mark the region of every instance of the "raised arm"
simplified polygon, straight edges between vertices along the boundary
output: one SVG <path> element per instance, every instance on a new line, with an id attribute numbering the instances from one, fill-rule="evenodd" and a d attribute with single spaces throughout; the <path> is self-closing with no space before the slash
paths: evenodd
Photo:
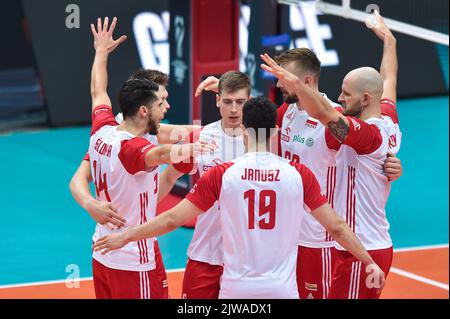
<path id="1" fill-rule="evenodd" d="M 198 141 L 194 143 L 180 144 L 174 144 L 162 145 L 154 148 L 148 151 L 145 156 L 145 164 L 147 168 L 150 168 L 159 165 L 164 164 L 168 164 L 179 163 L 189 159 L 190 158 L 194 158 L 199 154 L 211 152 L 215 150 L 216 146 L 202 141 Z"/>
<path id="2" fill-rule="evenodd" d="M 308 115 L 316 119 L 329 128 L 330 132 L 335 136 L 338 141 L 342 143 L 345 139 L 349 130 L 349 123 L 347 118 L 330 105 L 330 103 L 317 91 L 306 85 L 293 74 L 279 66 L 269 55 L 265 54 L 260 56 L 266 64 L 262 64 L 261 67 L 272 74 L 280 80 L 286 88 L 296 93 L 304 108 Z"/>
<path id="3" fill-rule="evenodd" d="M 200 131 L 202 126 L 196 125 L 183 125 L 165 124 L 161 124 L 157 135 L 158 143 L 163 144 L 173 144 L 184 140 L 188 137 L 191 132 L 196 131 Z"/>
<path id="4" fill-rule="evenodd" d="M 92 110 L 99 105 L 107 105 L 111 106 L 111 101 L 107 93 L 108 76 L 107 71 L 107 64 L 109 53 L 113 52 L 121 43 L 125 41 L 127 37 L 124 35 L 115 41 L 113 38 L 113 32 L 117 23 L 117 19 L 115 16 L 108 30 L 109 19 L 106 17 L 103 22 L 98 17 L 97 24 L 97 31 L 93 24 L 90 25 L 94 40 L 94 47 L 96 51 L 91 73 L 91 86 Z"/>
<path id="5" fill-rule="evenodd" d="M 384 20 L 376 10 L 374 12 L 375 17 L 375 21 L 371 23 L 370 18 L 366 23 L 367 27 L 373 31 L 377 37 L 383 41 L 383 53 L 380 71 L 383 81 L 383 93 L 382 97 L 391 99 L 396 104 L 396 100 L 398 65 L 396 43 L 396 39 L 385 23 Z"/>

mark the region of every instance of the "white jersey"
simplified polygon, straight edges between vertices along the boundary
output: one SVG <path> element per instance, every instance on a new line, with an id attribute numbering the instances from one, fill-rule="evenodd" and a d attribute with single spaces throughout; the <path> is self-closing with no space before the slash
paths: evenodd
<path id="1" fill-rule="evenodd" d="M 126 227 L 122 231 L 128 228 L 142 224 L 155 217 L 158 185 L 158 165 L 150 171 L 145 171 L 145 154 L 155 146 L 144 138 L 136 137 L 129 132 L 116 130 L 118 124 L 115 120 L 110 107 L 102 105 L 95 108 L 93 112 L 93 124 L 89 150 L 91 170 L 96 188 L 96 195 L 99 200 L 111 202 L 114 207 L 119 211 L 122 217 L 126 219 Z M 104 255 L 99 252 L 93 252 L 93 258 L 109 268 L 132 271 L 147 271 L 155 268 L 154 249 L 153 244 L 154 238 L 129 243 L 122 248 Z M 94 243 L 100 238 L 113 232 L 110 228 L 97 223 L 93 239 Z"/>
<path id="2" fill-rule="evenodd" d="M 330 137 L 330 145 L 334 144 L 339 150 L 336 157 L 338 174 L 337 175 L 338 181 L 336 191 L 339 196 L 335 197 L 336 210 L 341 217 L 345 219 L 350 227 L 367 250 L 377 250 L 392 247 L 392 242 L 389 232 L 389 224 L 386 216 L 385 207 L 390 191 L 390 183 L 385 175 L 383 167 L 387 156 L 387 152 L 397 153 L 401 143 L 401 133 L 398 125 L 389 117 L 383 115 L 383 119 L 371 118 L 365 121 L 349 117 L 349 131 L 344 144 L 340 145 L 336 140 Z M 336 243 L 336 248 L 343 250 L 340 245 Z"/>
<path id="3" fill-rule="evenodd" d="M 301 164 L 294 163 L 273 154 L 260 152 L 258 153 L 248 153 L 230 162 L 211 168 L 198 182 L 185 198 L 204 211 L 207 211 L 218 199 L 223 239 L 224 259 L 224 270 L 221 281 L 219 298 L 290 298 L 295 299 L 299 298 L 296 279 L 297 247 L 298 234 L 302 217 L 306 214 L 304 204 L 314 210 L 328 201 L 320 192 L 320 187 L 309 169 Z"/>
<path id="4" fill-rule="evenodd" d="M 213 265 L 223 265 L 223 256 L 222 237 L 218 201 L 208 210 L 207 214 L 200 215 L 197 219 L 193 236 L 187 252 L 189 258 L 193 260 L 204 262 Z M 233 137 L 225 133 L 219 120 L 204 127 L 200 133 L 199 139 L 216 145 L 217 149 L 213 153 L 203 154 L 195 159 L 197 166 L 200 176 L 201 176 L 211 168 L 222 163 L 228 162 L 245 153 L 245 148 L 242 136 Z"/>
<path id="5" fill-rule="evenodd" d="M 316 119 L 309 117 L 306 111 L 298 109 L 296 103 L 288 105 L 284 103 L 278 110 L 278 125 L 281 129 L 280 134 L 280 147 L 281 152 L 279 155 L 295 162 L 300 162 L 310 168 L 316 177 L 320 185 L 322 193 L 326 194 L 332 208 L 334 205 L 334 195 L 336 180 L 336 168 L 335 161 L 336 151 L 328 148 L 325 138 L 325 126 Z M 305 247 L 314 248 L 325 248 L 334 247 L 335 243 L 324 227 L 308 213 L 302 220 L 302 226 L 300 231 L 298 244 Z M 336 108 L 340 108 L 340 106 L 330 100 L 323 94 L 332 106 Z"/>

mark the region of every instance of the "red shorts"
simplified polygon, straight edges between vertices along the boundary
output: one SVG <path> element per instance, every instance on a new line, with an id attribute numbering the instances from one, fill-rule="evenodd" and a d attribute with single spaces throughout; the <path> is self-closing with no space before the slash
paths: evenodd
<path id="1" fill-rule="evenodd" d="M 156 269 L 149 271 L 127 271 L 108 268 L 93 258 L 93 273 L 95 294 L 97 299 L 168 299 L 168 291 L 167 278 L 157 240 L 154 244 Z"/>
<path id="2" fill-rule="evenodd" d="M 220 287 L 220 281 L 223 271 L 223 267 L 218 265 L 211 265 L 207 263 L 194 260 L 188 259 L 183 279 L 182 294 L 182 299 L 218 299 Z"/>
<path id="3" fill-rule="evenodd" d="M 330 248 L 311 248 L 300 246 L 298 247 L 297 268 L 297 282 L 300 299 L 327 299 L 331 283 L 332 275 L 333 263 L 335 259 L 334 256 L 336 250 L 334 247 Z"/>
<path id="4" fill-rule="evenodd" d="M 342 251 L 336 250 L 336 260 L 329 297 L 331 299 L 378 299 L 380 295 L 375 288 L 370 287 L 371 280 L 365 270 L 365 266 L 355 257 L 347 251 Z M 393 259 L 393 247 L 385 249 L 368 251 L 374 261 L 383 271 L 387 278 Z M 369 281 L 366 283 L 366 278 Z"/>

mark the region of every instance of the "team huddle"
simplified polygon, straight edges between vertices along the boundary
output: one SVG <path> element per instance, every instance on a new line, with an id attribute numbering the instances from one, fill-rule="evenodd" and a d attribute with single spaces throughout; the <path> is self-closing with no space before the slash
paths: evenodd
<path id="1" fill-rule="evenodd" d="M 320 61 L 311 50 L 304 48 L 289 49 L 276 57 L 261 55 L 263 69 L 276 77 L 285 102 L 278 107 L 264 97 L 250 98 L 251 84 L 247 74 L 231 70 L 219 78 L 209 77 L 198 86 L 196 96 L 205 91 L 215 91 L 221 119 L 205 126 L 159 124 L 169 110 L 167 86 L 169 76 L 157 70 L 138 70 L 132 74 L 119 91 L 118 102 L 121 112 L 114 116 L 107 90 L 107 57 L 127 38 L 112 39 L 117 20 L 98 19 L 97 26 L 91 25 L 96 53 L 91 73 L 92 127 L 88 153 L 72 179 L 70 186 L 73 196 L 97 223 L 93 239 L 93 275 L 96 298 L 169 299 L 167 278 L 156 237 L 178 228 L 197 216 L 194 233 L 187 252 L 188 258 L 183 280 L 182 296 L 171 296 L 191 299 L 244 298 L 327 299 L 379 298 L 392 263 L 393 251 L 385 209 L 392 181 L 402 175 L 401 163 L 395 155 L 400 149 L 401 137 L 396 109 L 397 66 L 396 40 L 376 10 L 376 23 L 367 25 L 384 44 L 380 71 L 370 67 L 355 68 L 344 77 L 337 105 L 319 91 Z M 156 206 L 183 174 L 197 174 L 201 176 L 185 198 L 174 207 L 156 216 Z M 95 183 L 96 199 L 90 194 L 89 182 Z M 163 164 L 170 164 L 161 174 L 158 166 Z"/>

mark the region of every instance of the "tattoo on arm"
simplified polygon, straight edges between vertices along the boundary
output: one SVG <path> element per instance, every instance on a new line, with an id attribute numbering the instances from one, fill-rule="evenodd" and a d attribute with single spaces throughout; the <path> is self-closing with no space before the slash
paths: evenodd
<path id="1" fill-rule="evenodd" d="M 342 117 L 339 117 L 338 121 L 334 122 L 330 122 L 327 124 L 328 128 L 330 131 L 339 142 L 343 143 L 349 131 L 349 127 L 345 122 Z"/>

